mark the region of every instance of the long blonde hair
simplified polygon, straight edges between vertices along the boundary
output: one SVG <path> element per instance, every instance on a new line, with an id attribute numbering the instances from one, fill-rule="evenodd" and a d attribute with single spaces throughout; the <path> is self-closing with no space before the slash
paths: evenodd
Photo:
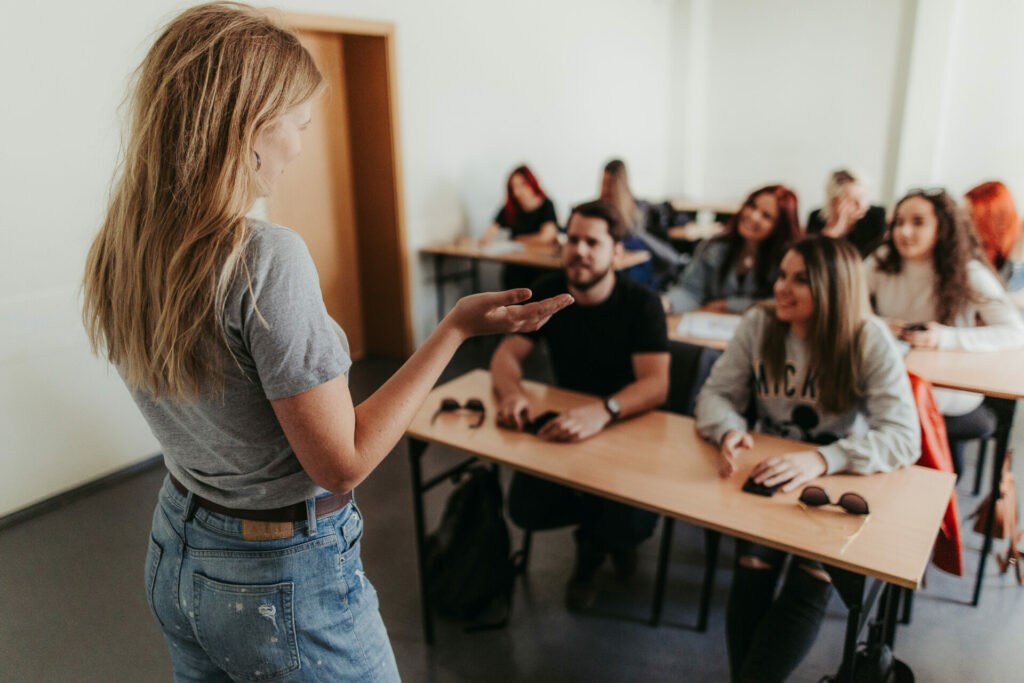
<path id="1" fill-rule="evenodd" d="M 602 192 L 601 200 L 611 204 L 618 211 L 629 232 L 636 230 L 638 226 L 640 215 L 635 199 L 629 188 L 627 172 L 624 162 L 618 159 L 613 159 L 606 164 L 603 171 L 610 181 L 606 192 Z"/>
<path id="2" fill-rule="evenodd" d="M 861 358 L 862 352 L 862 336 L 865 320 L 872 315 L 859 252 L 847 241 L 816 235 L 797 241 L 791 248 L 803 258 L 814 305 L 806 340 L 810 355 L 808 368 L 819 377 L 818 388 L 822 410 L 832 413 L 846 412 L 863 394 Z M 769 381 L 782 381 L 785 373 L 785 345 L 789 324 L 776 318 L 774 302 L 763 304 L 772 314 L 762 342 L 762 356 Z"/>
<path id="3" fill-rule="evenodd" d="M 199 395 L 201 387 L 217 390 L 224 385 L 214 344 L 226 343 L 220 319 L 229 287 L 240 270 L 249 275 L 240 256 L 248 237 L 245 215 L 260 192 L 259 162 L 252 145 L 259 133 L 290 109 L 314 97 L 325 86 L 322 75 L 295 35 L 259 10 L 237 3 L 217 2 L 188 9 L 168 24 L 136 71 L 128 101 L 128 130 L 121 163 L 115 177 L 105 221 L 89 252 L 84 279 L 84 323 L 94 350 L 116 365 L 129 387 L 180 400 Z"/>

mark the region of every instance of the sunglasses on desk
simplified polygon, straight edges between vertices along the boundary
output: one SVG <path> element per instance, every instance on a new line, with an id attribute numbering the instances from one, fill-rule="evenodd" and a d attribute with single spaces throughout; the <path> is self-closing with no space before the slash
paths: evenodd
<path id="1" fill-rule="evenodd" d="M 481 426 L 484 421 L 486 413 L 485 406 L 481 400 L 474 398 L 468 399 L 464 405 L 460 404 L 456 399 L 446 398 L 442 400 L 438 409 L 431 418 L 431 425 L 433 425 L 438 416 L 442 413 L 456 412 L 462 410 L 466 410 L 479 413 L 479 418 L 475 424 L 471 424 L 470 428 L 475 429 Z"/>
<path id="2" fill-rule="evenodd" d="M 829 494 L 824 488 L 817 486 L 808 486 L 801 491 L 799 502 L 812 507 L 831 506 L 838 506 L 850 514 L 859 515 L 869 515 L 869 507 L 867 501 L 861 495 L 849 492 L 842 494 L 837 502 L 833 503 Z"/>

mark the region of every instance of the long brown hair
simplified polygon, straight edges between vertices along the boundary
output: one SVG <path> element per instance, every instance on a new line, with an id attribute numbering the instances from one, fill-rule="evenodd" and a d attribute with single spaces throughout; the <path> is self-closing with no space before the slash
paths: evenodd
<path id="1" fill-rule="evenodd" d="M 618 159 L 613 159 L 606 164 L 603 171 L 608 177 L 610 181 L 607 193 L 602 192 L 600 199 L 610 204 L 616 208 L 629 232 L 633 231 L 638 227 L 639 211 L 634 197 L 629 187 L 627 171 L 624 162 Z"/>
<path id="2" fill-rule="evenodd" d="M 211 345 L 225 342 L 220 320 L 229 286 L 245 263 L 240 257 L 248 236 L 245 215 L 262 189 L 253 144 L 258 134 L 287 111 L 315 96 L 324 85 L 322 76 L 296 36 L 262 12 L 241 4 L 218 2 L 190 8 L 169 23 L 137 69 L 128 101 L 129 121 L 123 157 L 114 182 L 105 221 L 88 254 L 84 283 L 84 323 L 95 351 L 117 365 L 128 387 L 180 400 L 197 395 L 201 388 L 222 388 L 218 357 Z"/>
<path id="3" fill-rule="evenodd" d="M 814 311 L 809 322 L 806 343 L 809 350 L 809 371 L 818 375 L 817 389 L 822 410 L 832 413 L 845 413 L 863 394 L 861 383 L 861 337 L 865 321 L 871 314 L 859 251 L 845 240 L 815 235 L 797 241 L 791 248 L 803 258 L 814 303 Z M 790 324 L 780 321 L 775 315 L 775 302 L 761 304 L 772 314 L 762 342 L 761 351 L 766 372 L 771 381 L 782 381 L 785 373 L 785 343 Z"/>
<path id="4" fill-rule="evenodd" d="M 902 258 L 895 245 L 893 233 L 900 206 L 909 199 L 919 197 L 929 202 L 933 208 L 937 221 L 936 242 L 932 251 L 932 263 L 935 274 L 935 289 L 937 304 L 936 318 L 938 322 L 948 325 L 952 324 L 957 314 L 969 303 L 977 303 L 980 299 L 968 286 L 968 264 L 973 259 L 988 263 L 980 247 L 980 241 L 967 215 L 944 190 L 929 191 L 913 190 L 901 199 L 895 207 L 886 240 L 887 252 L 878 260 L 880 271 L 896 274 L 902 271 Z"/>
<path id="5" fill-rule="evenodd" d="M 761 242 L 758 248 L 754 269 L 756 282 L 759 290 L 770 290 L 772 285 L 770 274 L 778 265 L 787 248 L 804 234 L 799 221 L 798 200 L 796 194 L 784 185 L 770 185 L 758 189 L 751 193 L 727 223 L 724 234 L 713 239 L 725 241 L 729 246 L 722 266 L 718 272 L 719 285 L 724 283 L 730 269 L 739 257 L 745 241 L 738 228 L 741 213 L 745 207 L 753 207 L 758 196 L 762 194 L 768 194 L 776 198 L 778 206 L 778 213 L 775 224 L 769 236 Z"/>

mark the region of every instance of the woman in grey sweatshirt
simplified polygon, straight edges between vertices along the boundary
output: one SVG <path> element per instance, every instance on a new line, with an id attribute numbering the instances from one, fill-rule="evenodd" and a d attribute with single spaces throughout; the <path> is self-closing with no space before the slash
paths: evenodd
<path id="1" fill-rule="evenodd" d="M 812 443 L 818 446 L 768 459 L 755 466 L 751 475 L 756 483 L 792 490 L 821 475 L 843 472 L 865 474 L 908 466 L 919 458 L 920 432 L 916 410 L 903 360 L 887 327 L 871 315 L 858 252 L 849 243 L 817 235 L 797 242 L 784 256 L 774 288 L 774 302 L 755 307 L 745 314 L 740 326 L 700 392 L 695 410 L 699 435 L 719 445 L 719 472 L 724 478 L 733 475 L 744 452 L 755 446 L 744 414 L 752 400 L 755 419 L 753 430 Z M 830 578 L 819 563 L 795 557 L 778 598 L 772 599 L 786 553 L 741 540 L 727 612 L 727 640 L 733 680 L 784 680 L 801 661 L 815 641 L 831 588 Z"/>

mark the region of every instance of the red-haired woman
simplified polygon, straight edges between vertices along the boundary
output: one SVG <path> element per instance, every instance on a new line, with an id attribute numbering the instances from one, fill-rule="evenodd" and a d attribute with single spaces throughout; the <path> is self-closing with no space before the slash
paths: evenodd
<path id="1" fill-rule="evenodd" d="M 700 308 L 711 311 L 741 313 L 758 300 L 770 298 L 779 263 L 786 249 L 802 236 L 798 213 L 798 201 L 794 192 L 783 185 L 770 185 L 752 192 L 731 220 L 723 234 L 707 240 L 699 246 L 690 264 L 684 272 L 680 282 L 667 293 L 672 312 L 684 312 Z"/>
<path id="2" fill-rule="evenodd" d="M 1024 290 L 1024 239 L 1021 239 L 1021 222 L 1011 193 L 1003 183 L 996 181 L 989 181 L 976 186 L 966 193 L 967 206 L 982 241 L 982 246 L 988 259 L 998 271 L 1009 292 Z"/>
<path id="3" fill-rule="evenodd" d="M 526 165 L 520 165 L 512 171 L 508 179 L 506 201 L 481 239 L 480 246 L 486 246 L 492 242 L 502 227 L 509 229 L 513 239 L 529 247 L 553 247 L 557 240 L 557 218 L 553 204 L 541 187 L 532 171 Z M 539 273 L 536 269 L 520 266 L 506 266 L 502 276 L 504 284 L 513 287 L 528 287 Z"/>

